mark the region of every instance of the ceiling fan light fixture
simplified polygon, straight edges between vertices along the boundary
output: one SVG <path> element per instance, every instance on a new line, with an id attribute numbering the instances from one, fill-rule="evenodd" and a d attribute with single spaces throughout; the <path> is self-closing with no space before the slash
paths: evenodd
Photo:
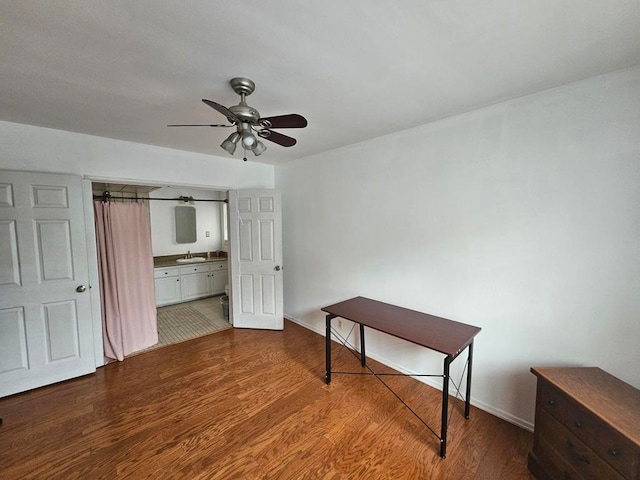
<path id="1" fill-rule="evenodd" d="M 266 151 L 267 148 L 266 147 L 261 141 L 257 141 L 255 148 L 254 147 L 253 152 L 255 156 L 259 156 Z"/>
<path id="2" fill-rule="evenodd" d="M 202 99 L 203 103 L 225 116 L 230 124 L 172 124 L 167 126 L 172 127 L 235 127 L 236 131 L 223 141 L 220 146 L 232 156 L 239 145 L 246 151 L 253 151 L 255 156 L 261 155 L 268 148 L 258 139 L 264 139 L 284 147 L 291 147 L 297 144 L 295 139 L 271 129 L 294 128 L 305 128 L 309 122 L 300 114 L 287 114 L 261 118 L 259 111 L 247 104 L 246 97 L 252 94 L 255 89 L 255 83 L 247 78 L 237 77 L 230 80 L 230 84 L 235 93 L 240 96 L 240 103 L 229 108 L 208 99 Z"/>
<path id="3" fill-rule="evenodd" d="M 240 139 L 240 134 L 236 132 L 230 134 L 228 138 L 224 140 L 220 146 L 229 153 L 233 155 L 236 149 L 238 143 Z"/>
<path id="4" fill-rule="evenodd" d="M 255 136 L 249 131 L 245 130 L 242 134 L 241 140 L 242 142 L 242 146 L 247 150 L 253 150 L 256 148 L 257 140 Z"/>

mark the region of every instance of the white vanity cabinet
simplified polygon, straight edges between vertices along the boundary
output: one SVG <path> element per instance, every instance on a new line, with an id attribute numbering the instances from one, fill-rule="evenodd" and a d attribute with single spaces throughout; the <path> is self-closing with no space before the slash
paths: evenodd
<path id="1" fill-rule="evenodd" d="M 181 302 L 180 267 L 169 267 L 167 268 L 154 268 L 156 299 L 156 305 L 161 306 Z"/>
<path id="2" fill-rule="evenodd" d="M 228 282 L 228 265 L 226 260 L 171 267 L 155 268 L 154 270 L 156 297 L 156 306 L 168 305 L 224 293 L 225 287 Z"/>
<path id="3" fill-rule="evenodd" d="M 204 264 L 185 266 L 180 268 L 181 282 L 181 295 L 183 301 L 195 299 L 212 295 L 210 279 L 210 264 L 206 263 L 202 263 Z"/>
<path id="4" fill-rule="evenodd" d="M 225 291 L 225 287 L 228 282 L 228 265 L 226 260 L 221 262 L 215 262 L 211 263 L 211 289 L 213 295 L 223 294 Z"/>

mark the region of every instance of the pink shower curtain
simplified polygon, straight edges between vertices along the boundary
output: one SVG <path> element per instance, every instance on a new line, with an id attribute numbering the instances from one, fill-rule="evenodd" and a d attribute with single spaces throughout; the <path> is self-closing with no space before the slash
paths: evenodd
<path id="1" fill-rule="evenodd" d="M 145 205 L 136 203 L 121 203 L 94 201 L 102 309 L 104 354 L 107 359 L 123 360 L 126 355 L 154 345 L 158 342 L 153 263 L 149 215 Z"/>

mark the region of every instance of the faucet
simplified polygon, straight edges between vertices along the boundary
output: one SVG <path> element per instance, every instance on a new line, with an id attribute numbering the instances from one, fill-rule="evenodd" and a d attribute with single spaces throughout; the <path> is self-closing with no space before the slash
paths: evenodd
<path id="1" fill-rule="evenodd" d="M 188 259 L 192 258 L 192 256 L 190 252 L 190 250 L 188 250 L 187 255 L 186 254 L 185 258 Z"/>

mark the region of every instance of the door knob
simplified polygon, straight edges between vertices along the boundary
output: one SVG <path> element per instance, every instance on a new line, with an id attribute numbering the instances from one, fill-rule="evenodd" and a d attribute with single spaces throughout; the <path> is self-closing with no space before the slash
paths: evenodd
<path id="1" fill-rule="evenodd" d="M 78 293 L 82 293 L 86 291 L 87 289 L 88 288 L 84 285 L 81 285 L 77 287 L 76 290 Z"/>
<path id="2" fill-rule="evenodd" d="M 281 269 L 281 267 L 279 266 L 277 266 L 273 269 L 276 271 L 280 271 Z"/>

